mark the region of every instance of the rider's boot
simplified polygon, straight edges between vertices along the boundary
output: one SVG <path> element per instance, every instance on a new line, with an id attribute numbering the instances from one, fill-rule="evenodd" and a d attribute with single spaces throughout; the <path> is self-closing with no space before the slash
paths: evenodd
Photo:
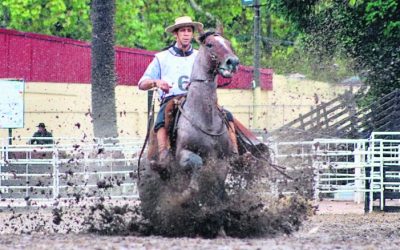
<path id="1" fill-rule="evenodd" d="M 152 169 L 156 171 L 161 172 L 165 170 L 170 163 L 172 159 L 171 153 L 170 153 L 168 145 L 168 133 L 166 128 L 162 127 L 160 128 L 159 128 L 157 132 L 158 152 L 159 156 L 158 157 L 158 161 L 156 162 L 152 162 L 151 165 Z"/>
<path id="2" fill-rule="evenodd" d="M 239 153 L 238 148 L 238 146 L 236 134 L 234 122 L 231 122 L 230 120 L 229 124 L 228 133 L 232 146 L 231 152 L 236 155 Z"/>

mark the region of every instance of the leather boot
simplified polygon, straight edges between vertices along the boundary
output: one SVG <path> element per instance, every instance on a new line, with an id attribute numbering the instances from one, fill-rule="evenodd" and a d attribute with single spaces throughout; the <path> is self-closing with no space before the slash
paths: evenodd
<path id="1" fill-rule="evenodd" d="M 158 152 L 158 161 L 156 162 L 152 162 L 151 165 L 152 169 L 160 173 L 165 170 L 166 170 L 172 159 L 171 153 L 170 153 L 168 145 L 168 133 L 166 128 L 162 127 L 157 131 Z"/>
<path id="2" fill-rule="evenodd" d="M 235 126 L 233 122 L 229 122 L 228 134 L 232 145 L 231 144 L 232 148 L 231 151 L 233 154 L 237 154 L 239 153 L 238 148 L 237 138 L 236 135 Z"/>
<path id="3" fill-rule="evenodd" d="M 162 127 L 157 131 L 158 150 L 159 154 L 159 161 L 168 160 L 169 156 L 170 156 L 169 147 L 168 136 L 168 132 L 166 128 Z"/>

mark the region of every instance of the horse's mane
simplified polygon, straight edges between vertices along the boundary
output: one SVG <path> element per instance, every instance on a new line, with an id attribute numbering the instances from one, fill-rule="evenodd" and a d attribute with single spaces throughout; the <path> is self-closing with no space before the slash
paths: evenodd
<path id="1" fill-rule="evenodd" d="M 208 36 L 216 34 L 217 35 L 222 35 L 220 34 L 214 30 L 210 30 L 208 31 L 207 31 L 202 34 L 198 37 L 198 41 L 199 39 L 200 43 L 204 43 L 205 40 Z"/>

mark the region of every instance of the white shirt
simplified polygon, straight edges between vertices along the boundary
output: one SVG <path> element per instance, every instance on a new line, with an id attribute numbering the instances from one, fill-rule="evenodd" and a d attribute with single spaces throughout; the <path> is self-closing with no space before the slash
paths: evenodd
<path id="1" fill-rule="evenodd" d="M 144 74 L 139 81 L 139 86 L 144 80 L 151 79 L 161 79 L 166 81 L 172 87 L 169 91 L 169 93 L 166 93 L 159 89 L 158 88 L 159 100 L 161 101 L 167 97 L 179 95 L 187 93 L 187 89 L 189 84 L 192 70 L 195 59 L 199 51 L 192 49 L 191 54 L 187 56 L 183 56 L 176 52 L 177 48 L 172 47 L 167 50 L 160 52 L 156 54 L 154 59 L 148 66 Z"/>

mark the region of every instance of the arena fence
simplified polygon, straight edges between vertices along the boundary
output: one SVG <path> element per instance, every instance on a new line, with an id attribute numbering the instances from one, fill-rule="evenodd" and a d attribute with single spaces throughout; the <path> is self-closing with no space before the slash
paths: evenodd
<path id="1" fill-rule="evenodd" d="M 0 152 L 0 188 L 2 200 L 6 199 L 45 200 L 58 198 L 67 199 L 77 199 L 83 194 L 87 197 L 109 196 L 113 198 L 124 197 L 138 197 L 136 186 L 136 173 L 138 157 L 143 141 L 139 139 L 93 139 L 55 138 L 53 144 L 43 145 L 9 145 L 6 139 L 2 141 Z"/>
<path id="2" fill-rule="evenodd" d="M 75 199 L 80 196 L 91 197 L 109 196 L 113 198 L 129 197 L 138 198 L 136 186 L 137 164 L 138 157 L 143 141 L 142 139 L 122 138 L 116 140 L 55 138 L 54 144 L 44 145 L 9 145 L 7 137 L 1 142 L 0 155 L 0 195 L 2 199 L 27 200 Z M 369 139 L 316 139 L 312 141 L 296 142 L 268 142 L 272 149 L 274 162 L 283 166 L 288 166 L 288 170 L 301 171 L 307 168 L 311 170 L 312 188 L 314 199 L 327 198 L 341 200 L 353 200 L 358 203 L 364 202 L 366 211 L 381 210 L 387 211 L 395 208 L 391 207 L 385 202 L 389 199 L 400 199 L 400 132 L 374 132 Z"/>
<path id="3" fill-rule="evenodd" d="M 385 202 L 389 199 L 400 199 L 400 132 L 374 132 L 369 139 L 316 139 L 312 141 L 300 142 L 293 142 L 271 143 L 274 153 L 274 159 L 277 164 L 302 169 L 306 167 L 311 167 L 313 171 L 314 199 L 329 198 L 341 200 L 353 200 L 358 203 L 365 201 L 365 212 L 376 210 L 388 211 L 400 209 L 395 206 L 388 206 Z"/>

